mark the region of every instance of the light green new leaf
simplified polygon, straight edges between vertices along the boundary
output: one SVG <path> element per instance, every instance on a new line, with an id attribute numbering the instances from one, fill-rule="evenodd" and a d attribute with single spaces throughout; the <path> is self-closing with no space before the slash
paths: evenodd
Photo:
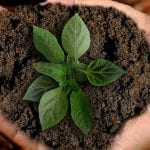
<path id="1" fill-rule="evenodd" d="M 46 30 L 43 29 L 35 26 L 33 26 L 33 38 L 34 44 L 37 50 L 49 61 L 53 63 L 59 63 L 64 61 L 64 54 L 62 49 L 58 43 L 58 42 L 55 36 L 51 33 Z"/>
<path id="2" fill-rule="evenodd" d="M 92 61 L 89 65 L 86 72 L 87 77 L 90 83 L 96 86 L 104 86 L 113 82 L 116 80 L 125 73 L 124 70 L 123 70 L 116 65 L 109 61 L 102 59 L 99 59 Z"/>
<path id="3" fill-rule="evenodd" d="M 53 88 L 56 88 L 58 84 L 52 79 L 46 76 L 41 76 L 39 77 L 33 81 L 33 82 L 29 87 L 23 98 L 23 100 L 26 100 L 35 102 L 39 102 L 43 94 L 47 91 Z"/>
<path id="4" fill-rule="evenodd" d="M 55 80 L 60 83 L 63 83 L 66 79 L 66 71 L 67 69 L 65 64 L 58 64 L 48 63 L 42 62 L 38 62 L 34 64 L 33 65 L 34 69 L 38 72 L 45 75 L 49 76 Z"/>
<path id="5" fill-rule="evenodd" d="M 88 49 L 90 45 L 90 34 L 85 24 L 78 14 L 75 14 L 67 23 L 64 28 L 62 34 L 62 44 L 64 48 L 65 51 L 72 57 L 76 60 L 80 58 Z"/>
<path id="6" fill-rule="evenodd" d="M 39 108 L 39 112 L 40 122 L 43 130 L 54 126 L 60 122 L 65 116 L 67 112 L 68 108 L 68 101 L 66 96 L 62 88 L 60 87 L 55 89 L 54 89 L 47 92 L 43 95 L 40 101 Z"/>
<path id="7" fill-rule="evenodd" d="M 71 109 L 71 115 L 73 120 L 77 127 L 78 126 L 85 134 L 89 134 L 88 133 L 92 127 L 93 117 L 93 113 L 90 106 L 88 99 L 88 98 L 82 90 L 81 89 L 77 92 L 75 92 L 73 91 L 70 97 Z"/>

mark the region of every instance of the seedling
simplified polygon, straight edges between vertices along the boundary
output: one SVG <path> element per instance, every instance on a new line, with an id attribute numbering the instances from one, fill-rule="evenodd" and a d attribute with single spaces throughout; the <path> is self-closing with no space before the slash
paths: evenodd
<path id="1" fill-rule="evenodd" d="M 36 48 L 40 53 L 44 55 L 48 62 L 38 62 L 33 65 L 34 69 L 42 75 L 35 80 L 30 86 L 27 91 L 23 99 L 39 103 L 39 116 L 41 125 L 43 130 L 54 126 L 60 122 L 65 116 L 68 110 L 69 104 L 71 108 L 71 116 L 76 126 L 77 126 L 87 135 L 92 127 L 93 117 L 93 113 L 91 108 L 89 102 L 88 98 L 84 92 L 80 87 L 78 83 L 83 82 L 89 81 L 89 83 L 95 86 L 104 86 L 109 84 L 116 80 L 125 73 L 124 71 L 114 64 L 107 60 L 101 59 L 92 60 L 88 65 L 86 64 L 80 63 L 79 59 L 82 55 L 86 53 L 90 45 L 90 34 L 85 24 L 78 14 L 75 14 L 67 23 L 64 28 L 62 34 L 62 48 L 59 44 L 55 36 L 51 33 L 45 30 L 35 26 L 33 26 L 33 40 Z M 67 56 L 63 53 L 66 52 Z"/>

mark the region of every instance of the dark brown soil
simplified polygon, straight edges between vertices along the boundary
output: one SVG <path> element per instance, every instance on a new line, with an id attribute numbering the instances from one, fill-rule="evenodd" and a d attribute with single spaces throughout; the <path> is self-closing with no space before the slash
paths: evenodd
<path id="1" fill-rule="evenodd" d="M 143 32 L 139 30 L 134 22 L 123 14 L 111 8 L 93 7 L 81 7 L 83 8 L 71 7 L 67 8 L 59 5 L 55 6 L 48 6 L 42 9 L 38 6 L 19 6 L 14 14 L 10 13 L 2 16 L 0 16 L 0 109 L 2 109 L 6 117 L 18 124 L 18 126 L 28 134 L 36 139 L 49 145 L 53 149 L 63 149 L 67 150 L 74 149 L 91 149 L 106 150 L 110 144 L 112 139 L 123 123 L 128 119 L 143 112 L 150 99 L 150 60 L 148 60 L 148 55 L 150 55 L 150 51 Z M 37 75 L 33 69 L 32 64 L 42 58 L 41 57 L 34 47 L 32 40 L 32 25 L 34 24 L 49 30 L 59 38 L 64 25 L 69 18 L 77 11 L 86 23 L 91 33 L 91 46 L 86 55 L 81 60 L 86 63 L 95 58 L 103 58 L 108 59 L 118 65 L 126 71 L 126 74 L 117 81 L 112 84 L 102 88 L 99 88 L 91 86 L 87 83 L 82 86 L 90 98 L 92 107 L 95 114 L 93 128 L 88 136 L 84 136 L 74 124 L 70 117 L 70 114 L 58 125 L 43 132 L 41 130 L 38 117 L 38 113 L 36 104 L 28 104 L 22 100 L 24 93 L 31 82 Z"/>

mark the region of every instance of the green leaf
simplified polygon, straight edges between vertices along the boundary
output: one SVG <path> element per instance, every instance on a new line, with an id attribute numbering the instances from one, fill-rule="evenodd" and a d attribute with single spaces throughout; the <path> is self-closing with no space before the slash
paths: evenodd
<path id="1" fill-rule="evenodd" d="M 64 54 L 62 49 L 58 43 L 58 42 L 55 36 L 51 33 L 46 30 L 43 29 L 35 26 L 33 26 L 33 38 L 34 44 L 37 50 L 49 61 L 53 63 L 59 63 L 64 61 Z"/>
<path id="2" fill-rule="evenodd" d="M 71 79 L 73 80 L 70 80 L 70 86 L 71 90 L 75 91 L 76 93 L 79 89 L 79 87 L 75 79 Z"/>
<path id="3" fill-rule="evenodd" d="M 65 116 L 67 112 L 68 108 L 68 101 L 66 96 L 62 88 L 60 87 L 55 89 L 54 89 L 47 92 L 43 95 L 40 101 L 39 108 L 39 114 L 41 125 L 43 130 L 54 126 L 60 122 Z"/>
<path id="4" fill-rule="evenodd" d="M 89 64 L 89 65 L 86 71 L 86 74 L 88 79 L 90 83 L 96 86 L 104 86 L 113 82 L 116 80 L 125 73 L 124 70 L 123 70 L 116 65 L 109 61 L 102 59 L 98 59 L 93 61 Z"/>
<path id="5" fill-rule="evenodd" d="M 90 34 L 85 24 L 78 14 L 76 14 L 68 21 L 63 30 L 62 37 L 62 44 L 64 48 L 65 51 L 72 57 L 76 60 L 80 58 L 88 49 L 90 45 Z"/>
<path id="6" fill-rule="evenodd" d="M 53 88 L 56 88 L 57 84 L 54 80 L 48 77 L 45 76 L 41 76 L 39 77 L 33 81 L 33 82 L 29 87 L 23 98 L 23 100 L 27 100 L 35 102 L 39 102 L 43 94 L 47 91 Z"/>
<path id="7" fill-rule="evenodd" d="M 87 66 L 89 66 L 83 63 L 76 63 L 75 68 L 76 69 L 82 72 L 87 69 Z"/>
<path id="8" fill-rule="evenodd" d="M 75 75 L 77 82 L 84 82 L 88 81 L 88 80 L 85 74 L 81 72 L 77 72 L 79 71 L 75 72 Z"/>
<path id="9" fill-rule="evenodd" d="M 86 71 L 87 67 L 87 65 L 82 63 L 77 63 L 75 67 L 75 76 L 77 81 L 80 82 L 84 82 L 88 81 L 86 76 L 84 72 Z"/>
<path id="10" fill-rule="evenodd" d="M 74 91 L 78 91 L 79 87 L 78 84 L 77 84 L 75 79 L 69 79 L 71 80 L 67 80 L 63 86 L 64 88 L 64 92 L 65 90 L 66 95 L 69 95 L 72 90 Z"/>
<path id="11" fill-rule="evenodd" d="M 66 60 L 67 64 L 71 67 L 73 66 L 75 62 L 74 63 L 74 58 L 69 55 L 67 55 L 67 59 Z"/>
<path id="12" fill-rule="evenodd" d="M 69 95 L 71 91 L 70 84 L 70 80 L 68 80 L 64 83 L 63 88 L 64 86 L 64 91 L 67 96 Z"/>
<path id="13" fill-rule="evenodd" d="M 71 109 L 71 115 L 73 119 L 75 124 L 86 134 L 88 134 L 88 133 L 92 127 L 93 117 L 93 113 L 90 106 L 88 99 L 88 98 L 85 94 L 80 88 L 78 92 L 75 92 L 73 91 L 70 97 Z"/>
<path id="14" fill-rule="evenodd" d="M 58 82 L 61 83 L 65 82 L 66 78 L 66 69 L 67 71 L 66 66 L 65 64 L 58 64 L 48 63 L 42 62 L 38 62 L 34 64 L 33 65 L 34 69 L 38 72 L 45 75 L 49 76 Z"/>

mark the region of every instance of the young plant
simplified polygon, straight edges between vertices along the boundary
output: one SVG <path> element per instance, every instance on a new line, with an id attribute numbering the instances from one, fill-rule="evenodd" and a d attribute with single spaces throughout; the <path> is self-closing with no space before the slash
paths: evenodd
<path id="1" fill-rule="evenodd" d="M 78 85 L 79 82 L 85 82 L 89 81 L 92 85 L 97 86 L 104 86 L 109 84 L 116 80 L 125 73 L 124 71 L 114 64 L 107 60 L 101 59 L 97 59 L 90 62 L 89 65 L 85 64 L 79 62 L 79 58 L 87 51 L 90 45 L 90 34 L 85 24 L 78 14 L 75 14 L 67 23 L 64 28 L 62 34 L 62 43 L 63 49 L 59 44 L 55 36 L 51 33 L 45 30 L 35 26 L 33 26 L 33 40 L 36 48 L 40 53 L 44 55 L 48 62 L 38 62 L 33 65 L 34 69 L 42 75 L 35 80 L 30 86 L 27 91 L 23 99 L 39 103 L 39 116 L 41 125 L 43 130 L 54 126 L 60 122 L 65 116 L 68 110 L 69 104 L 71 108 L 71 115 L 74 122 L 76 126 L 77 126 L 87 135 L 92 127 L 93 117 L 93 113 L 91 108 L 89 102 L 88 98 L 82 89 Z M 63 53 L 66 52 L 67 56 Z"/>

